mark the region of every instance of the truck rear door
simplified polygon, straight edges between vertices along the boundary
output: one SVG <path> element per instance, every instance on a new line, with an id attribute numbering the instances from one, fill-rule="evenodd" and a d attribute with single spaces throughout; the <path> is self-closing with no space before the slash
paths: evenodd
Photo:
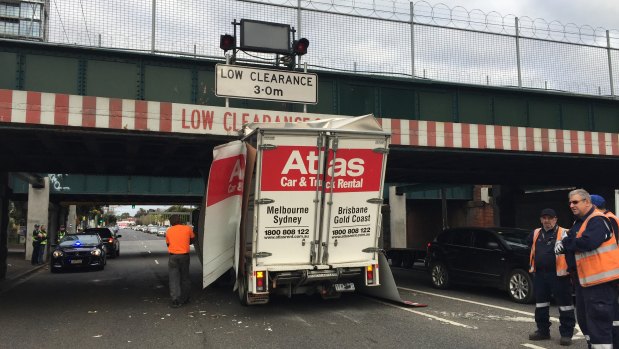
<path id="1" fill-rule="evenodd" d="M 380 211 L 382 200 L 382 193 L 388 145 L 387 137 L 381 136 L 361 136 L 342 133 L 328 136 L 328 151 L 325 178 L 325 199 L 322 227 L 320 258 L 322 263 L 332 265 L 358 262 L 371 261 L 376 257 L 376 250 L 380 229 Z"/>
<path id="2" fill-rule="evenodd" d="M 309 133 L 278 134 L 265 131 L 258 134 L 257 144 L 258 154 L 256 169 L 255 212 L 253 252 L 258 266 L 295 265 L 310 265 L 315 258 L 313 246 L 317 238 L 319 223 L 319 208 L 321 204 L 320 188 L 317 184 L 322 177 L 322 168 L 319 164 L 323 162 L 324 154 L 322 144 L 325 134 Z"/>

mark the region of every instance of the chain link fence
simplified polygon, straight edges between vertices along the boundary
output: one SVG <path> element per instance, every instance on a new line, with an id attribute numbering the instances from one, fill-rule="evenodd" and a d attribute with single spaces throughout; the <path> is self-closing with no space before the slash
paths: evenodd
<path id="1" fill-rule="evenodd" d="M 310 41 L 309 53 L 301 59 L 315 70 L 339 71 L 475 84 L 561 91 L 572 93 L 607 96 L 617 96 L 619 83 L 619 31 L 507 15 L 435 5 L 422 1 L 411 3 L 399 0 L 170 0 L 111 0 L 105 1 L 83 0 L 49 0 L 48 40 L 55 43 L 143 51 L 154 53 L 224 59 L 223 53 L 218 47 L 220 35 L 234 32 L 233 20 L 248 19 L 288 24 L 296 28 L 296 38 L 305 37 Z M 275 55 L 240 52 L 236 59 L 276 64 Z"/>

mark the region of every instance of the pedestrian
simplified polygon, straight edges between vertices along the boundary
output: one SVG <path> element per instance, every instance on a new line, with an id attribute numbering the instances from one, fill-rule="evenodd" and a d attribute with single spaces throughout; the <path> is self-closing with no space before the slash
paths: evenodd
<path id="1" fill-rule="evenodd" d="M 189 298 L 191 289 L 191 283 L 189 277 L 190 255 L 190 247 L 195 237 L 192 228 L 186 225 L 181 225 L 179 215 L 174 214 L 170 216 L 170 228 L 167 229 L 166 236 L 166 243 L 168 247 L 169 255 L 168 270 L 169 268 L 169 284 L 171 300 L 171 307 L 176 308 L 189 302 Z"/>
<path id="2" fill-rule="evenodd" d="M 59 244 L 62 239 L 66 234 L 66 230 L 64 225 L 62 225 L 59 227 L 59 231 L 57 233 L 56 239 L 56 243 Z"/>
<path id="3" fill-rule="evenodd" d="M 40 245 L 38 257 L 38 264 L 43 264 L 45 261 L 45 254 L 47 247 L 48 238 L 46 230 L 44 225 L 40 225 Z"/>
<path id="4" fill-rule="evenodd" d="M 592 194 L 591 197 L 592 203 L 596 208 L 599 211 L 605 215 L 609 220 L 610 225 L 615 235 L 616 240 L 619 235 L 619 218 L 612 212 L 606 209 L 606 203 L 605 199 L 601 196 L 596 194 Z"/>
<path id="5" fill-rule="evenodd" d="M 31 265 L 35 265 L 39 264 L 39 256 L 40 244 L 40 240 L 42 236 L 39 229 L 40 225 L 36 224 L 35 223 L 34 228 L 32 235 L 32 246 L 33 248 L 31 258 Z"/>
<path id="6" fill-rule="evenodd" d="M 556 243 L 555 250 L 557 254 L 566 253 L 566 260 L 568 264 L 568 271 L 575 270 L 576 308 L 578 322 L 591 348 L 613 348 L 613 322 L 616 310 L 618 292 L 615 284 L 619 277 L 619 248 L 615 237 L 611 230 L 609 221 L 602 213 L 595 209 L 590 194 L 583 189 L 577 189 L 569 192 L 569 205 L 576 219 L 566 237 Z"/>
<path id="7" fill-rule="evenodd" d="M 561 239 L 568 230 L 557 225 L 557 212 L 549 207 L 541 211 L 540 220 L 542 227 L 534 230 L 528 237 L 528 243 L 531 248 L 530 259 L 530 272 L 533 273 L 536 306 L 535 311 L 535 318 L 537 330 L 529 335 L 529 339 L 534 341 L 550 339 L 550 305 L 551 295 L 553 295 L 559 307 L 560 324 L 559 328 L 560 336 L 560 346 L 570 346 L 576 321 L 572 301 L 572 288 L 564 255 L 555 255 L 554 250 L 556 241 Z"/>

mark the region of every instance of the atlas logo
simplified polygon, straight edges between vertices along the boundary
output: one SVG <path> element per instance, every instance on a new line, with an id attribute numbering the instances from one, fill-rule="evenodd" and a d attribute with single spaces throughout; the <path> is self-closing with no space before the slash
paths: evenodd
<path id="1" fill-rule="evenodd" d="M 307 174 L 314 175 L 318 173 L 318 156 L 316 151 L 311 151 L 304 159 L 299 150 L 293 150 L 281 172 L 282 175 L 286 175 L 291 171 L 299 171 L 300 174 L 307 175 Z M 355 177 L 362 176 L 364 172 L 364 167 L 365 161 L 361 158 L 353 158 L 349 159 L 339 158 L 335 158 L 335 163 L 332 159 L 327 170 L 327 175 L 335 177 L 342 176 L 348 176 Z"/>

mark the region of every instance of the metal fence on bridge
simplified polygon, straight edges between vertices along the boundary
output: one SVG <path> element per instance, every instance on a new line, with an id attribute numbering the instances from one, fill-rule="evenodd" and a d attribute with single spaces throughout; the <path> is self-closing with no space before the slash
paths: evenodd
<path id="1" fill-rule="evenodd" d="M 619 31 L 513 16 L 430 4 L 424 1 L 413 3 L 397 0 L 211 0 L 207 1 L 185 0 L 84 1 L 80 0 L 50 0 L 49 42 L 153 52 L 159 54 L 186 55 L 223 59 L 223 53 L 218 47 L 219 35 L 233 32 L 232 20 L 243 18 L 290 24 L 296 28 L 298 36 L 310 39 L 309 53 L 302 58 L 313 69 L 429 79 L 462 83 L 553 90 L 582 94 L 619 96 Z M 275 61 L 272 55 L 241 53 L 238 59 Z"/>

